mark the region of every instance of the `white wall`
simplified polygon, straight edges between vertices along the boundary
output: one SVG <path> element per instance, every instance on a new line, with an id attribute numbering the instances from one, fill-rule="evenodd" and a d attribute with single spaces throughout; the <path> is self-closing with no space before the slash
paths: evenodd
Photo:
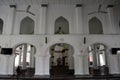
<path id="1" fill-rule="evenodd" d="M 86 36 L 86 43 L 84 46 L 83 41 L 83 36 L 77 35 L 70 35 L 62 36 L 64 35 L 59 36 L 53 35 L 47 35 L 48 37 L 48 42 L 49 43 L 45 44 L 45 36 L 35 35 L 37 36 L 31 36 L 26 35 L 22 36 L 0 36 L 0 38 L 2 41 L 1 43 L 0 41 L 1 47 L 11 47 L 13 48 L 18 45 L 22 43 L 30 43 L 36 47 L 36 66 L 35 75 L 49 75 L 49 57 L 50 59 L 49 51 L 49 47 L 54 44 L 57 43 L 64 43 L 62 42 L 72 45 L 75 51 L 74 52 L 74 60 L 75 74 L 78 75 L 88 74 L 88 58 L 87 47 L 92 44 L 95 43 L 102 43 L 106 45 L 107 47 L 107 56 L 108 64 L 110 71 L 111 74 L 120 74 L 120 70 L 119 63 L 120 56 L 114 55 L 111 54 L 110 49 L 113 47 L 119 47 L 120 45 L 120 44 L 118 44 L 120 38 L 119 38 L 120 36 L 116 35 L 94 35 L 88 36 L 90 35 L 83 35 Z M 0 64 L 2 69 L 0 70 L 0 74 L 13 74 L 14 57 L 15 57 L 13 53 L 11 56 L 6 56 L 1 54 L 0 60 Z M 81 51 L 82 49 L 82 53 Z M 10 39 L 7 39 L 8 38 Z M 7 64 L 8 63 L 10 64 Z"/>
<path id="2" fill-rule="evenodd" d="M 36 15 L 34 16 L 30 14 L 25 12 L 21 12 L 15 11 L 15 15 L 14 20 L 15 20 L 13 26 L 14 24 L 13 29 L 13 34 L 19 34 L 20 27 L 20 23 L 22 19 L 28 16 L 34 20 L 35 22 L 35 34 L 41 34 L 45 33 L 50 34 L 54 34 L 54 31 L 55 21 L 58 17 L 62 16 L 68 20 L 69 24 L 70 35 L 71 34 L 77 34 L 78 30 L 77 29 L 75 20 L 76 16 L 75 10 L 76 10 L 75 4 L 67 5 L 69 4 L 48 4 L 46 17 L 47 18 L 46 23 L 48 24 L 46 24 L 47 29 L 46 31 L 48 32 L 42 32 L 44 31 L 40 29 L 43 29 L 41 25 L 41 22 L 42 18 L 41 20 L 42 14 L 41 16 L 42 11 L 42 7 L 39 5 L 31 5 L 30 11 L 34 13 Z M 83 4 L 81 12 L 82 11 L 83 11 L 82 14 L 83 16 L 81 17 L 83 21 L 83 26 L 79 26 L 83 28 L 79 28 L 84 30 L 83 31 L 79 33 L 81 33 L 88 34 L 89 32 L 89 23 L 88 25 L 89 20 L 93 17 L 96 17 L 101 21 L 103 28 L 104 35 L 105 34 L 120 33 L 119 30 L 120 30 L 119 28 L 119 24 L 118 22 L 120 21 L 119 14 L 120 13 L 119 10 L 119 6 L 117 6 L 113 8 L 114 14 L 115 19 L 114 20 L 115 25 L 114 28 L 115 28 L 113 32 L 113 30 L 110 30 L 108 23 L 109 23 L 108 20 L 109 22 L 108 14 L 101 13 L 97 13 L 89 15 L 87 14 L 91 12 L 97 11 L 97 9 L 98 5 L 84 5 Z M 4 26 L 3 28 L 4 30 L 3 34 L 8 34 L 8 32 L 10 28 L 8 24 L 9 24 L 8 19 L 10 15 L 8 14 L 9 12 L 10 7 L 8 6 L 1 6 L 0 9 L 1 10 L 0 14 L 0 18 L 2 18 L 4 22 Z M 17 5 L 16 11 L 17 10 L 27 10 L 25 9 L 29 6 L 27 5 Z M 106 11 L 106 9 L 102 10 L 105 11 Z M 80 16 L 80 15 L 81 14 L 77 15 Z"/>
<path id="3" fill-rule="evenodd" d="M 48 34 L 54 34 L 54 30 L 55 22 L 56 19 L 61 16 L 68 20 L 69 24 L 69 30 L 70 34 L 74 34 L 75 33 L 75 29 L 76 29 L 74 26 L 74 16 L 75 18 L 74 14 L 75 15 L 74 11 L 75 13 L 75 5 L 58 5 L 60 4 L 56 5 L 55 4 L 53 5 L 48 5 L 48 12 L 47 16 L 48 14 L 47 19 L 47 30 Z"/>
<path id="4" fill-rule="evenodd" d="M 120 19 L 120 5 L 116 5 L 118 6 L 113 7 L 114 16 L 115 22 L 114 20 L 115 26 L 115 28 L 118 34 L 120 34 L 120 23 L 119 25 Z"/>
<path id="5" fill-rule="evenodd" d="M 37 51 L 35 56 L 36 58 L 36 66 L 35 75 L 49 75 L 49 57 L 50 59 L 49 48 L 50 46 L 56 43 L 66 43 L 72 45 L 75 51 L 73 56 L 74 58 L 74 62 L 75 74 L 78 75 L 88 74 L 88 60 L 87 47 L 92 44 L 95 43 L 102 43 L 106 45 L 107 46 L 107 50 L 108 64 L 110 71 L 111 74 L 120 74 L 120 66 L 119 59 L 120 61 L 120 56 L 112 55 L 110 52 L 110 48 L 115 47 L 119 47 L 120 45 L 120 35 L 80 35 L 76 34 L 75 36 L 76 29 L 74 21 L 75 17 L 75 5 L 58 5 L 52 4 L 54 5 L 49 4 L 48 6 L 47 21 L 47 33 L 49 34 L 53 34 L 54 32 L 54 23 L 57 18 L 61 16 L 65 17 L 68 20 L 70 29 L 70 34 L 75 34 L 73 35 L 16 35 L 18 34 L 19 34 L 20 24 L 21 20 L 25 17 L 28 16 L 32 18 L 35 22 L 35 34 L 38 34 L 42 26 L 40 26 L 40 22 L 38 17 L 40 17 L 41 7 L 39 6 L 33 5 L 35 6 L 30 9 L 37 15 L 35 16 L 33 16 L 27 13 L 24 13 L 16 12 L 14 28 L 13 32 L 15 35 L 1 35 L 0 38 L 0 46 L 3 47 L 7 47 L 16 48 L 14 47 L 22 43 L 29 43 L 35 46 Z M 108 29 L 107 19 L 104 19 L 108 16 L 105 14 L 101 14 L 89 15 L 88 17 L 87 13 L 90 11 L 87 11 L 89 6 L 85 7 L 83 7 L 83 19 L 84 33 L 87 34 L 89 33 L 88 30 L 89 29 L 88 24 L 89 19 L 95 16 L 99 18 L 101 21 L 103 25 L 104 32 L 105 34 L 109 34 L 111 33 Z M 0 74 L 13 74 L 14 55 L 14 54 L 10 56 L 0 55 Z M 9 15 L 8 12 L 9 7 L 7 6 L 1 6 L 0 9 L 0 19 L 1 17 L 4 21 L 4 30 L 3 34 L 5 34 L 7 33 L 7 29 L 9 29 L 8 20 L 7 20 Z M 17 9 L 26 9 L 27 6 L 23 5 L 17 7 Z M 48 38 L 48 42 L 46 45 L 45 41 L 45 37 L 47 36 Z M 84 36 L 86 36 L 86 44 L 83 44 Z M 118 19 L 116 18 L 114 19 L 118 21 Z M 9 63 L 9 64 L 6 63 L 10 62 Z"/>

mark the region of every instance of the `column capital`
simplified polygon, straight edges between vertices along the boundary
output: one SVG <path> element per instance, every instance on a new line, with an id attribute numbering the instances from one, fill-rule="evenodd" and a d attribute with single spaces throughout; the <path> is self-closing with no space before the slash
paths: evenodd
<path id="1" fill-rule="evenodd" d="M 113 5 L 108 5 L 107 8 L 113 8 L 115 6 Z"/>
<path id="2" fill-rule="evenodd" d="M 12 8 L 16 8 L 16 5 L 9 5 L 11 9 Z"/>
<path id="3" fill-rule="evenodd" d="M 84 5 L 80 4 L 76 4 L 76 7 L 82 7 Z"/>
<path id="4" fill-rule="evenodd" d="M 41 7 L 48 7 L 48 4 L 41 4 Z"/>

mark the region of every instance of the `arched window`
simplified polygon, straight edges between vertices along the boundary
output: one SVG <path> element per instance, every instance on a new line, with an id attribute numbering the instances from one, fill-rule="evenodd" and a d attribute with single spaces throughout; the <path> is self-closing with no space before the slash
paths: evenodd
<path id="1" fill-rule="evenodd" d="M 93 17 L 93 18 L 89 20 L 89 33 L 92 34 L 103 34 L 103 30 L 101 21 L 95 17 Z"/>
<path id="2" fill-rule="evenodd" d="M 3 30 L 3 21 L 4 20 L 0 19 L 0 34 L 2 34 Z"/>
<path id="3" fill-rule="evenodd" d="M 21 21 L 20 28 L 20 34 L 34 34 L 34 22 L 31 18 L 27 17 L 26 17 Z"/>
<path id="4" fill-rule="evenodd" d="M 57 18 L 55 22 L 55 34 L 69 34 L 69 23 L 65 18 L 61 16 L 62 17 Z"/>

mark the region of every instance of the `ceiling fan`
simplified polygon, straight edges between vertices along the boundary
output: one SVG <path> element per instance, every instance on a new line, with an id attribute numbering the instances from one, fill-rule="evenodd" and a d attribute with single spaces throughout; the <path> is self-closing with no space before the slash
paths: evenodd
<path id="1" fill-rule="evenodd" d="M 90 15 L 96 13 L 106 13 L 108 12 L 102 11 L 101 10 L 102 5 L 100 3 L 98 9 L 98 10 L 94 12 L 88 13 L 88 15 Z"/>
<path id="2" fill-rule="evenodd" d="M 36 15 L 30 11 L 29 11 L 31 7 L 31 5 L 28 5 L 26 9 L 27 10 L 15 10 L 18 12 L 25 12 L 30 14 L 34 16 Z"/>

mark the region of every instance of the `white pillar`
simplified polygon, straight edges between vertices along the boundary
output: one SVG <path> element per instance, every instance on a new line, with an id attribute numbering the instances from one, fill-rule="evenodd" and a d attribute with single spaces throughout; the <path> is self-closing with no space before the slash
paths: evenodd
<path id="1" fill-rule="evenodd" d="M 19 66 L 23 65 L 21 64 L 21 60 L 22 50 L 22 45 L 20 48 L 19 59 Z"/>
<path id="2" fill-rule="evenodd" d="M 9 61 L 10 55 L 6 55 L 6 62 L 7 60 L 6 67 L 6 73 L 8 76 L 9 70 L 9 66 L 10 68 Z"/>
<path id="3" fill-rule="evenodd" d="M 36 34 L 46 34 L 47 30 L 46 32 L 47 28 L 46 30 L 47 26 L 46 24 L 47 22 L 47 18 L 46 20 L 47 14 L 47 4 L 42 4 L 41 7 L 41 9 L 39 13 L 39 17 L 38 21 L 39 19 L 38 24 L 38 33 Z"/>
<path id="4" fill-rule="evenodd" d="M 110 35 L 111 34 L 115 34 L 116 32 L 114 22 L 114 18 L 113 9 L 113 5 L 108 5 L 107 11 L 108 13 L 108 23 L 109 29 L 108 27 L 109 30 Z"/>
<path id="5" fill-rule="evenodd" d="M 23 50 L 23 66 L 22 64 L 23 69 L 26 69 L 26 61 L 27 49 L 27 44 L 25 44 Z"/>
<path id="6" fill-rule="evenodd" d="M 118 54 L 118 61 L 117 59 L 118 65 L 119 73 L 120 75 L 120 61 L 119 63 L 120 59 L 120 54 Z"/>
<path id="7" fill-rule="evenodd" d="M 36 58 L 35 63 L 35 75 L 44 75 L 44 71 L 43 68 L 44 70 L 43 64 L 44 66 L 43 59 L 44 57 L 41 55 L 35 55 L 35 60 Z"/>
<path id="8" fill-rule="evenodd" d="M 9 75 L 13 75 L 15 70 L 15 66 L 13 65 L 15 65 L 14 61 L 15 59 L 15 55 L 14 54 L 12 55 L 8 55 L 8 62 L 7 60 L 8 64 L 8 70 L 7 74 Z"/>
<path id="9" fill-rule="evenodd" d="M 48 54 L 44 55 L 43 62 L 44 60 L 43 64 L 44 62 L 44 67 L 43 65 L 44 69 L 43 67 L 44 71 L 44 75 L 50 75 L 49 71 L 50 69 L 50 55 L 46 55 Z"/>
<path id="10" fill-rule="evenodd" d="M 30 59 L 30 67 L 33 68 L 35 67 L 35 63 L 34 65 L 35 62 L 35 58 L 34 56 L 35 54 L 35 50 L 33 46 L 31 46 L 31 51 L 30 56 L 31 54 Z"/>
<path id="11" fill-rule="evenodd" d="M 13 34 L 14 23 L 15 15 L 15 10 L 16 6 L 14 5 L 10 5 L 9 13 L 8 16 L 7 25 L 5 29 L 5 33 L 3 33 L 9 35 Z"/>
<path id="12" fill-rule="evenodd" d="M 8 64 L 7 66 L 8 63 L 7 60 L 8 59 L 6 55 L 4 55 L 0 54 L 0 75 L 6 75 L 7 73 Z"/>
<path id="13" fill-rule="evenodd" d="M 83 56 L 76 54 L 74 54 L 74 63 L 75 75 L 84 75 L 83 60 Z"/>
<path id="14" fill-rule="evenodd" d="M 82 9 L 82 5 L 80 4 L 76 4 L 75 13 L 75 19 L 76 29 L 76 33 L 81 34 L 83 34 L 83 23 L 82 18 L 83 20 Z"/>
<path id="15" fill-rule="evenodd" d="M 86 53 L 84 56 L 83 54 L 83 58 L 84 64 L 83 63 L 84 66 L 84 74 L 88 75 L 89 73 L 89 68 L 88 55 Z"/>
<path id="16" fill-rule="evenodd" d="M 74 62 L 73 53 L 72 53 L 73 51 L 73 47 L 71 46 L 69 46 L 69 50 L 67 51 L 68 57 L 68 61 L 69 69 L 74 69 Z"/>

